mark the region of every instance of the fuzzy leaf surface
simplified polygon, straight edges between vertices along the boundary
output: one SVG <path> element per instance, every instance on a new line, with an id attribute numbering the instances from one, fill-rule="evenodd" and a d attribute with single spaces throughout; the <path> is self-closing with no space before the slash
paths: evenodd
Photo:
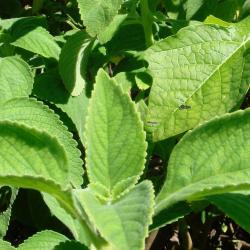
<path id="1" fill-rule="evenodd" d="M 207 196 L 227 193 L 232 191 L 247 190 L 250 188 L 250 156 L 249 152 L 250 148 L 250 109 L 239 111 L 216 118 L 198 127 L 184 136 L 174 149 L 170 157 L 168 168 L 167 178 L 165 183 L 156 200 L 156 214 L 176 203 L 182 201 L 193 201 L 203 199 Z"/>
<path id="2" fill-rule="evenodd" d="M 76 191 L 75 194 L 81 204 L 92 222 L 96 226 L 100 233 L 111 245 L 114 249 L 121 250 L 125 250 L 129 249 L 134 250 L 141 250 L 145 249 L 145 239 L 148 234 L 148 227 L 151 223 L 151 219 L 153 211 L 154 200 L 153 187 L 149 181 L 145 181 L 135 186 L 130 192 L 115 201 L 103 205 L 93 194 L 90 189 Z"/>
<path id="3" fill-rule="evenodd" d="M 30 95 L 31 93 L 32 88 L 33 84 L 33 76 L 31 72 L 31 70 L 28 64 L 20 58 L 16 56 L 14 56 L 10 57 L 0 58 L 0 91 L 1 93 L 0 98 L 0 102 L 1 102 L 17 97 L 26 97 Z"/>
<path id="4" fill-rule="evenodd" d="M 62 78 L 64 84 L 66 88 L 72 96 L 79 96 L 86 84 L 87 76 L 87 71 L 88 55 L 90 51 L 92 43 L 87 34 L 81 31 L 79 31 L 73 35 L 68 39 L 61 52 L 59 62 L 59 71 Z"/>
<path id="5" fill-rule="evenodd" d="M 36 128 L 36 129 L 45 131 L 49 134 L 57 138 L 58 142 L 64 147 L 69 164 L 68 168 L 69 174 L 69 182 L 75 187 L 80 187 L 83 181 L 82 177 L 83 173 L 82 162 L 80 158 L 80 152 L 77 148 L 76 142 L 73 140 L 72 135 L 68 132 L 66 127 L 62 123 L 59 119 L 59 117 L 53 113 L 54 112 L 40 102 L 39 102 L 34 99 L 22 98 L 18 98 L 7 101 L 2 105 L 0 111 L 0 120 L 10 120 Z"/>
<path id="6" fill-rule="evenodd" d="M 116 184 L 129 178 L 136 180 L 130 177 L 140 176 L 144 167 L 146 150 L 145 134 L 143 130 L 143 126 L 138 113 L 137 113 L 135 105 L 127 94 L 123 93 L 123 91 L 102 69 L 97 74 L 96 82 L 89 105 L 86 132 L 86 160 L 88 176 L 91 183 L 100 183 L 111 193 Z"/>
<path id="7" fill-rule="evenodd" d="M 180 133 L 192 128 L 205 121 L 210 119 L 216 115 L 220 115 L 229 111 L 241 100 L 246 93 L 248 89 L 250 81 L 250 55 L 249 51 L 250 39 L 249 32 L 244 34 L 235 27 L 224 28 L 219 26 L 199 25 L 195 25 L 182 29 L 175 35 L 156 43 L 145 52 L 145 58 L 149 63 L 149 68 L 150 72 L 153 76 L 153 84 L 149 97 L 148 130 L 152 133 L 154 141 L 162 140 Z"/>
<path id="8" fill-rule="evenodd" d="M 39 131 L 23 125 L 8 121 L 0 121 L 0 158 L 1 166 L 0 183 L 4 185 L 10 185 L 40 189 L 46 188 L 46 186 L 50 186 L 50 181 L 52 186 L 58 184 L 64 189 L 68 186 L 69 178 L 66 154 L 62 146 L 58 143 L 56 139 L 51 137 L 47 133 Z M 45 182 L 44 186 L 40 183 Z"/>
<path id="9" fill-rule="evenodd" d="M 68 241 L 68 238 L 63 235 L 53 231 L 47 230 L 45 230 L 37 233 L 26 240 L 16 249 L 21 250 L 45 250 L 43 249 L 49 250 L 53 250 L 57 247 L 60 246 L 61 243 Z"/>
<path id="10" fill-rule="evenodd" d="M 9 250 L 15 250 L 16 248 L 12 246 L 11 245 L 9 242 L 5 241 L 4 242 L 1 238 L 0 241 L 0 249 Z"/>

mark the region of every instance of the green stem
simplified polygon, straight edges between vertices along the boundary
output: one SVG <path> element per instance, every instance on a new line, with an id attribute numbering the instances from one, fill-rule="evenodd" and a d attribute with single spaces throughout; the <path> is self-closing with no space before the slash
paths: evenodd
<path id="1" fill-rule="evenodd" d="M 151 13 L 149 9 L 148 2 L 148 0 L 141 0 L 140 3 L 141 14 L 142 24 L 144 29 L 146 44 L 147 47 L 150 47 L 154 42 L 154 40 L 152 28 L 153 21 Z"/>

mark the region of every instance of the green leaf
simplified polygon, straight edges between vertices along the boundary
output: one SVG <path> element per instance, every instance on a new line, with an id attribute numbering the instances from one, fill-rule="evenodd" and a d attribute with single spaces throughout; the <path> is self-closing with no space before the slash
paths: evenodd
<path id="1" fill-rule="evenodd" d="M 96 83 L 89 106 L 86 130 L 86 160 L 88 176 L 91 183 L 99 183 L 108 189 L 110 194 L 116 185 L 120 182 L 132 177 L 138 177 L 130 179 L 134 181 L 138 179 L 142 172 L 144 167 L 146 152 L 145 134 L 143 130 L 143 125 L 137 112 L 135 105 L 127 94 L 122 91 L 121 87 L 116 84 L 114 80 L 109 78 L 107 74 L 102 69 L 97 73 Z"/>
<path id="2" fill-rule="evenodd" d="M 114 35 L 118 30 L 127 17 L 127 14 L 122 14 L 120 15 L 116 15 L 112 21 L 104 31 L 104 32 L 99 33 L 98 38 L 99 42 L 102 44 L 106 43 L 111 40 Z"/>
<path id="3" fill-rule="evenodd" d="M 124 250 L 143 250 L 145 247 L 145 239 L 148 234 L 148 227 L 151 223 L 151 218 L 153 211 L 154 197 L 152 184 L 148 181 L 144 181 L 133 188 L 130 192 L 113 202 L 109 202 L 106 204 L 102 204 L 93 194 L 90 189 L 76 191 L 75 194 L 79 201 L 82 205 L 90 219 L 96 226 L 102 236 L 110 243 L 113 248 L 111 249 Z"/>
<path id="4" fill-rule="evenodd" d="M 10 28 L 11 42 L 12 45 L 16 46 L 29 51 L 43 56 L 47 58 L 53 58 L 59 60 L 60 48 L 55 41 L 54 38 L 44 27 L 40 26 L 40 18 L 19 18 L 14 22 Z"/>
<path id="5" fill-rule="evenodd" d="M 87 250 L 90 248 L 88 248 L 82 244 L 78 242 L 74 241 L 65 241 L 67 242 L 63 242 L 56 246 L 53 250 Z"/>
<path id="6" fill-rule="evenodd" d="M 5 236 L 8 229 L 10 219 L 12 210 L 12 206 L 16 198 L 18 191 L 17 189 L 4 186 L 0 188 L 0 194 L 1 198 L 0 200 L 1 204 L 0 211 L 1 209 L 0 218 L 0 238 L 2 238 Z M 7 206 L 7 208 L 4 207 Z"/>
<path id="7" fill-rule="evenodd" d="M 243 5 L 241 9 L 241 14 L 240 12 L 241 16 L 245 16 L 249 15 L 250 11 L 250 0 L 246 0 Z"/>
<path id="8" fill-rule="evenodd" d="M 147 50 L 145 54 L 145 58 L 149 63 L 149 68 L 150 72 L 153 76 L 153 83 L 149 98 L 148 130 L 153 133 L 153 141 L 161 140 L 183 132 L 194 127 L 216 115 L 225 113 L 232 109 L 246 93 L 248 89 L 250 81 L 250 73 L 249 69 L 250 65 L 249 44 L 250 36 L 244 36 L 233 26 L 228 29 L 216 26 L 200 25 L 195 25 L 180 30 L 177 35 L 165 39 L 157 43 Z"/>
<path id="9" fill-rule="evenodd" d="M 63 148 L 56 139 L 51 137 L 47 133 L 36 130 L 27 126 L 8 121 L 0 121 L 0 160 L 1 164 L 0 179 L 0 184 L 7 185 L 12 185 L 18 187 L 34 188 L 39 190 L 50 191 L 50 186 L 60 185 L 63 189 L 67 189 L 69 182 L 68 165 L 65 152 Z"/>
<path id="10" fill-rule="evenodd" d="M 120 26 L 118 31 L 115 33 L 113 37 L 105 46 L 107 49 L 107 54 L 110 55 L 119 55 L 124 52 L 133 50 L 137 51 L 141 51 L 146 49 L 146 45 L 144 32 L 143 27 L 140 23 L 134 23 L 130 24 L 125 24 Z"/>
<path id="11" fill-rule="evenodd" d="M 204 3 L 204 0 L 188 0 L 186 3 L 186 19 L 189 20 L 193 17 L 196 12 L 201 8 Z"/>
<path id="12" fill-rule="evenodd" d="M 234 220 L 235 222 L 247 231 L 250 232 L 250 212 L 249 214 L 250 208 L 250 196 L 249 192 L 245 192 L 241 193 L 229 193 L 218 195 L 208 197 L 208 200 L 214 204 L 221 210 Z"/>
<path id="13" fill-rule="evenodd" d="M 4 242 L 1 238 L 0 241 L 0 249 L 7 250 L 16 250 L 16 248 L 11 246 L 11 244 L 9 242 L 5 241 Z"/>
<path id="14" fill-rule="evenodd" d="M 68 238 L 63 235 L 53 231 L 47 230 L 46 231 L 42 231 L 37 233 L 26 240 L 20 246 L 19 244 L 18 250 L 45 250 L 43 249 L 50 250 L 54 250 L 56 246 L 58 246 L 62 243 L 68 241 Z"/>
<path id="15" fill-rule="evenodd" d="M 192 131 L 185 134 L 181 140 L 174 149 L 172 153 L 169 161 L 167 177 L 166 181 L 156 200 L 156 214 L 176 203 L 180 201 L 189 201 L 202 200 L 206 196 L 226 193 L 232 191 L 246 190 L 250 188 L 250 157 L 249 153 L 250 145 L 250 109 L 239 111 L 216 118 L 198 127 Z"/>
<path id="16" fill-rule="evenodd" d="M 152 231 L 162 227 L 167 224 L 170 224 L 175 222 L 179 219 L 192 212 L 190 205 L 186 202 L 181 201 L 163 210 L 159 213 L 154 216 L 153 219 L 153 223 L 150 227 L 150 231 Z"/>
<path id="17" fill-rule="evenodd" d="M 209 15 L 204 21 L 205 24 L 215 24 L 219 25 L 223 27 L 229 27 L 231 24 L 232 23 L 226 22 L 212 15 Z"/>
<path id="18" fill-rule="evenodd" d="M 76 187 L 80 187 L 83 181 L 82 177 L 83 173 L 82 162 L 80 158 L 80 152 L 77 148 L 77 143 L 73 140 L 72 135 L 68 132 L 66 127 L 62 123 L 56 114 L 46 106 L 39 102 L 34 99 L 22 98 L 18 98 L 7 101 L 2 105 L 0 111 L 0 120 L 9 120 L 13 121 L 35 128 L 39 130 L 45 131 L 49 134 L 57 138 L 58 142 L 65 148 L 66 156 L 69 161 L 68 169 L 67 169 L 69 176 L 69 182 L 72 186 Z"/>
<path id="19" fill-rule="evenodd" d="M 0 91 L 1 93 L 0 98 L 0 102 L 1 102 L 17 97 L 26 97 L 30 95 L 31 93 L 33 82 L 33 76 L 30 69 L 29 65 L 19 57 L 13 56 L 14 57 L 10 57 L 0 58 L 0 69 L 1 67 L 0 76 Z"/>
<path id="20" fill-rule="evenodd" d="M 86 118 L 89 99 L 86 93 L 87 92 L 86 88 L 80 95 L 76 97 L 72 97 L 64 87 L 61 81 L 61 79 L 57 71 L 52 70 L 52 71 L 47 72 L 36 77 L 34 85 L 33 92 L 36 96 L 43 100 L 48 101 L 53 104 L 54 104 L 64 112 L 65 112 L 72 121 L 76 128 L 80 138 L 83 145 L 84 145 L 84 136 L 83 136 L 85 128 L 85 122 Z"/>
<path id="21" fill-rule="evenodd" d="M 31 127 L 8 121 L 0 121 L 0 185 L 7 185 L 17 187 L 29 188 L 48 193 L 57 199 L 58 203 L 65 211 L 78 220 L 83 234 L 81 238 L 86 245 L 90 245 L 90 239 L 95 241 L 97 240 L 90 228 L 85 224 L 83 216 L 78 214 L 74 206 L 71 194 L 70 189 L 71 189 L 69 167 L 64 149 L 58 142 L 59 141 L 45 132 L 41 132 Z"/>
<path id="22" fill-rule="evenodd" d="M 43 194 L 43 198 L 46 203 L 48 206 L 52 214 L 58 218 L 64 225 L 68 227 L 75 239 L 79 241 L 84 242 L 84 235 L 82 235 L 82 233 L 80 223 L 76 218 L 74 218 L 61 207 L 60 204 L 55 198 L 48 194 L 44 193 Z"/>
<path id="23" fill-rule="evenodd" d="M 93 37 L 103 32 L 112 21 L 118 12 L 122 3 L 122 0 L 77 0 L 79 9 L 80 10 L 80 14 L 84 24 L 86 27 L 88 33 Z"/>
<path id="24" fill-rule="evenodd" d="M 82 31 L 79 31 L 73 35 L 68 39 L 61 52 L 59 62 L 59 71 L 62 78 L 64 84 L 66 88 L 72 96 L 79 96 L 86 84 L 87 78 L 87 74 L 88 56 L 90 52 L 92 43 L 87 34 Z"/>

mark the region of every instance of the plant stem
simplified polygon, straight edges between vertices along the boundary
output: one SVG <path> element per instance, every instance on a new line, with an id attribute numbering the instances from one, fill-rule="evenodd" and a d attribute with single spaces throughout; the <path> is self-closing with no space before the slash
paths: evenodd
<path id="1" fill-rule="evenodd" d="M 152 231 L 148 237 L 146 241 L 146 245 L 145 250 L 150 250 L 158 233 L 158 230 L 154 230 L 156 231 Z"/>
<path id="2" fill-rule="evenodd" d="M 152 28 L 153 21 L 151 13 L 149 9 L 148 2 L 148 0 L 141 0 L 140 2 L 140 6 L 141 14 L 142 24 L 144 29 L 146 44 L 147 47 L 149 47 L 154 43 L 154 39 L 153 35 Z"/>

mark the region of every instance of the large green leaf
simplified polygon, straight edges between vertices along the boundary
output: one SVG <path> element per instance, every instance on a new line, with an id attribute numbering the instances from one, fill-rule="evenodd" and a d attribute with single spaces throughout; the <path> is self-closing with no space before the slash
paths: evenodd
<path id="1" fill-rule="evenodd" d="M 87 76 L 88 55 L 90 51 L 92 43 L 87 34 L 82 31 L 79 31 L 68 39 L 61 52 L 59 62 L 59 71 L 64 83 L 66 88 L 72 96 L 79 96 L 86 84 Z"/>
<path id="2" fill-rule="evenodd" d="M 17 97 L 25 97 L 30 95 L 31 93 L 33 82 L 33 76 L 30 69 L 29 65 L 19 57 L 13 56 L 14 57 L 9 57 L 1 58 L 0 61 L 0 91 L 1 93 L 0 98 L 0 102 L 1 102 Z"/>
<path id="3" fill-rule="evenodd" d="M 62 123 L 56 114 L 46 106 L 39 102 L 34 99 L 22 98 L 17 98 L 8 101 L 1 105 L 0 114 L 0 120 L 9 120 L 24 124 L 46 132 L 57 138 L 59 143 L 63 146 L 65 150 L 69 165 L 68 164 L 69 182 L 75 187 L 80 187 L 83 181 L 82 177 L 83 171 L 82 162 L 80 158 L 80 152 L 77 148 L 77 144 L 73 139 L 71 134 L 67 130 L 67 129 Z"/>
<path id="4" fill-rule="evenodd" d="M 56 246 L 58 246 L 62 243 L 68 241 L 69 239 L 63 235 L 53 231 L 47 230 L 45 230 L 37 233 L 26 240 L 20 245 L 19 244 L 18 250 L 54 250 Z"/>
<path id="5" fill-rule="evenodd" d="M 61 79 L 57 71 L 52 70 L 40 75 L 36 77 L 34 85 L 33 92 L 36 96 L 43 100 L 48 101 L 53 104 L 54 104 L 67 114 L 67 115 L 72 121 L 76 128 L 80 138 L 82 143 L 84 144 L 84 131 L 89 99 L 87 95 L 87 90 L 85 89 L 80 95 L 76 97 L 72 97 L 64 87 L 61 81 Z"/>
<path id="6" fill-rule="evenodd" d="M 243 192 L 239 193 L 227 193 L 208 197 L 208 200 L 213 203 L 221 210 L 234 220 L 239 225 L 247 231 L 250 232 L 250 193 L 248 192 Z"/>
<path id="7" fill-rule="evenodd" d="M 138 113 L 134 104 L 131 100 L 127 93 L 123 93 L 121 87 L 117 85 L 115 81 L 109 77 L 103 70 L 99 70 L 96 80 L 96 83 L 89 106 L 86 130 L 86 162 L 89 179 L 92 184 L 99 183 L 105 187 L 110 195 L 113 191 L 117 194 L 121 191 L 121 187 L 125 182 L 129 183 L 129 178 L 134 184 L 141 174 L 144 167 L 146 150 L 145 134 L 143 130 L 143 126 Z"/>
<path id="8" fill-rule="evenodd" d="M 180 133 L 192 128 L 216 115 L 222 114 L 232 109 L 247 92 L 250 81 L 250 57 L 248 48 L 249 44 L 250 36 L 244 35 L 233 26 L 226 28 L 217 26 L 201 25 L 195 25 L 180 30 L 177 35 L 165 39 L 155 44 L 145 52 L 145 58 L 149 63 L 149 69 L 153 77 L 153 85 L 149 97 L 148 129 L 152 132 L 155 141 L 164 139 Z"/>
<path id="9" fill-rule="evenodd" d="M 57 199 L 59 205 L 68 213 L 79 221 L 83 234 L 81 238 L 86 245 L 90 245 L 92 239 L 94 245 L 97 240 L 97 238 L 86 224 L 84 221 L 84 217 L 78 213 L 74 206 L 70 190 L 71 188 L 69 166 L 64 148 L 59 143 L 57 139 L 44 132 L 39 131 L 33 128 L 13 122 L 7 121 L 0 121 L 0 185 L 7 185 L 17 187 L 29 188 L 48 193 Z"/>
<path id="10" fill-rule="evenodd" d="M 81 204 L 92 222 L 96 226 L 100 233 L 110 244 L 113 248 L 111 249 L 122 250 L 141 250 L 145 249 L 145 239 L 148 234 L 148 227 L 151 223 L 151 218 L 153 211 L 154 197 L 152 184 L 148 181 L 144 181 L 136 186 L 128 193 L 114 202 L 109 202 L 106 204 L 101 203 L 90 190 L 80 190 L 75 192 L 75 194 Z"/>
<path id="11" fill-rule="evenodd" d="M 87 31 L 91 36 L 95 36 L 103 32 L 112 21 L 118 12 L 122 3 L 122 0 L 77 0 L 79 9 L 80 10 L 80 14 L 84 24 L 86 27 Z"/>
<path id="12" fill-rule="evenodd" d="M 188 202 L 202 199 L 206 196 L 213 195 L 246 189 L 250 189 L 250 156 L 249 152 L 250 148 L 250 109 L 243 111 L 239 111 L 216 118 L 198 127 L 184 136 L 174 149 L 172 153 L 169 161 L 167 177 L 166 181 L 156 200 L 156 214 L 178 202 L 187 200 Z"/>

